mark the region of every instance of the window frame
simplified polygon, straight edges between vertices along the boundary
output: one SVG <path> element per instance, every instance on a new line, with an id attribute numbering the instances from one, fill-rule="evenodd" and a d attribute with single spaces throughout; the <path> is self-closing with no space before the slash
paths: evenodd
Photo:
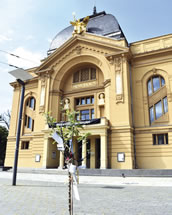
<path id="1" fill-rule="evenodd" d="M 79 98 L 75 98 L 75 108 L 78 113 L 77 115 L 76 113 L 76 120 L 81 121 L 94 119 L 95 117 L 94 102 L 94 95 L 90 95 L 90 96 L 81 97 Z M 85 111 L 87 111 L 85 110 L 89 111 L 89 119 L 85 118 L 86 119 L 82 119 L 82 114 L 83 116 L 82 112 Z M 88 101 L 89 98 L 89 103 Z M 82 102 L 83 101 L 85 102 Z"/>
<path id="2" fill-rule="evenodd" d="M 97 69 L 94 67 L 84 67 L 80 69 L 73 73 L 73 84 L 80 83 L 80 82 L 84 82 L 96 80 L 97 74 Z M 84 73 L 87 69 L 88 71 L 88 79 L 84 79 Z"/>
<path id="3" fill-rule="evenodd" d="M 154 75 L 156 76 L 152 76 L 148 79 L 147 84 L 147 93 L 149 97 L 151 96 L 167 84 L 165 84 L 165 79 L 160 75 Z M 154 79 L 158 77 L 159 78 L 159 82 L 160 86 L 157 90 L 154 90 L 154 87 L 153 80 L 156 80 Z M 148 86 L 150 82 L 151 86 L 151 92 L 153 93 L 149 94 L 149 90 Z M 162 84 L 162 79 L 164 82 L 164 84 Z"/>
<path id="4" fill-rule="evenodd" d="M 152 134 L 153 145 L 169 145 L 169 142 L 168 133 L 160 133 L 156 134 Z M 163 134 L 163 144 L 160 144 L 159 137 L 162 136 Z"/>
<path id="5" fill-rule="evenodd" d="M 21 144 L 21 150 L 29 150 L 30 142 L 28 141 L 22 141 Z"/>
<path id="6" fill-rule="evenodd" d="M 33 110 L 35 110 L 36 106 L 36 100 L 33 96 L 31 97 L 30 97 L 27 99 L 26 106 Z M 32 102 L 33 102 L 34 103 L 32 103 Z M 32 105 L 33 104 L 33 107 Z"/>
<path id="7" fill-rule="evenodd" d="M 150 77 L 147 82 L 147 93 L 149 100 L 149 106 L 148 104 L 149 110 L 149 121 L 150 125 L 157 122 L 157 120 L 164 116 L 167 112 L 168 114 L 168 100 L 167 96 L 165 78 L 160 75 L 156 75 Z M 159 82 L 158 83 L 158 88 L 155 89 L 154 83 L 153 83 L 158 77 Z M 158 106 L 159 105 L 161 106 Z"/>

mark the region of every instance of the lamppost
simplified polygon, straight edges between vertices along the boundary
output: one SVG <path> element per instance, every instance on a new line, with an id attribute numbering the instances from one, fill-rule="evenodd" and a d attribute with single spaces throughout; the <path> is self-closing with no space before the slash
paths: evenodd
<path id="1" fill-rule="evenodd" d="M 34 77 L 31 75 L 23 69 L 19 69 L 21 68 L 14 70 L 9 72 L 11 75 L 15 77 L 17 81 L 21 86 L 22 87 L 21 91 L 20 106 L 18 120 L 17 132 L 16 141 L 15 157 L 14 159 L 13 176 L 12 185 L 15 186 L 16 184 L 17 171 L 18 161 L 19 148 L 20 138 L 21 125 L 22 119 L 23 106 L 25 90 L 25 81 L 26 81 Z"/>

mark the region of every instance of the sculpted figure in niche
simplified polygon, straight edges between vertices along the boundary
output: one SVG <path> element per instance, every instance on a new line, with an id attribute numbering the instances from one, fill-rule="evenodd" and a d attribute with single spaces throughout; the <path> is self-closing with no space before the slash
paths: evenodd
<path id="1" fill-rule="evenodd" d="M 69 109 L 70 101 L 67 97 L 64 101 L 64 108 L 65 110 Z"/>
<path id="2" fill-rule="evenodd" d="M 98 104 L 100 105 L 104 105 L 105 103 L 105 95 L 106 94 L 102 93 L 100 94 L 99 95 L 99 99 Z"/>

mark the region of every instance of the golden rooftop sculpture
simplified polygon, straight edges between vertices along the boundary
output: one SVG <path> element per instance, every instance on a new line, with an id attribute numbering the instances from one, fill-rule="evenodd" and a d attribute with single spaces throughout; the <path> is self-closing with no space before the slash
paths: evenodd
<path id="1" fill-rule="evenodd" d="M 71 21 L 70 24 L 72 24 L 74 27 L 73 35 L 77 34 L 81 34 L 85 32 L 86 32 L 86 28 L 89 21 L 89 16 L 85 17 L 82 22 L 81 20 L 80 22 L 80 19 L 76 20 L 75 15 L 73 12 L 74 20 L 75 21 Z"/>

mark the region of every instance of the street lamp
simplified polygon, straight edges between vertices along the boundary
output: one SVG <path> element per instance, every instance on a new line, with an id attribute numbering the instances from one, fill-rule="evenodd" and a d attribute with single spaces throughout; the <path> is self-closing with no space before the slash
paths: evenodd
<path id="1" fill-rule="evenodd" d="M 9 72 L 11 75 L 15 77 L 17 81 L 21 86 L 22 87 L 21 92 L 20 105 L 18 121 L 17 131 L 16 142 L 15 156 L 14 163 L 13 172 L 13 176 L 12 185 L 15 186 L 16 184 L 17 169 L 18 161 L 19 146 L 20 138 L 21 124 L 22 118 L 23 106 L 25 90 L 25 81 L 29 80 L 30 79 L 34 77 L 31 75 L 23 69 L 19 69 L 21 68 L 14 70 Z"/>

